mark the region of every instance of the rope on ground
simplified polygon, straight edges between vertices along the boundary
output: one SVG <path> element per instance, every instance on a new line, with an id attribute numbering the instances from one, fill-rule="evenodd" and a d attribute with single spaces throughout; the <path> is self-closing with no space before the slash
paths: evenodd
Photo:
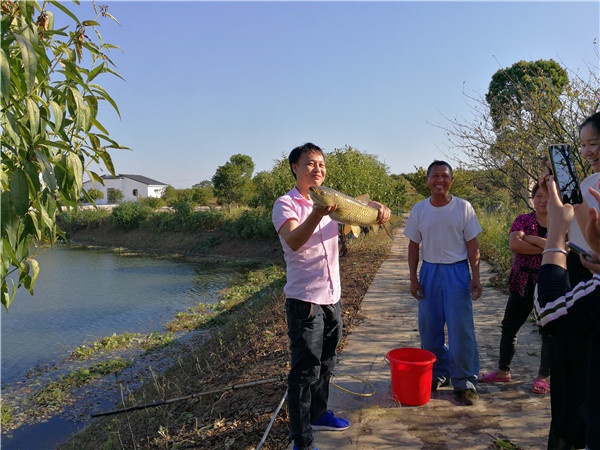
<path id="1" fill-rule="evenodd" d="M 177 402 L 212 394 L 219 393 L 230 390 L 240 389 L 285 380 L 286 378 L 283 374 L 278 377 L 260 380 L 244 383 L 235 384 L 222 388 L 188 395 L 164 400 L 146 404 L 129 407 L 110 411 L 92 414 L 91 417 L 95 418 L 96 417 L 106 416 L 143 409 L 151 408 Z"/>
<path id="2" fill-rule="evenodd" d="M 263 435 L 261 440 L 255 450 L 259 450 L 265 442 L 267 437 L 274 422 L 278 414 L 284 403 L 288 393 L 288 392 L 287 388 L 279 404 L 274 413 L 268 426 Z"/>
<path id="3" fill-rule="evenodd" d="M 352 375 L 348 374 L 340 374 L 338 375 L 332 374 L 330 384 L 342 391 L 348 393 L 352 395 L 363 397 L 369 397 L 375 394 L 376 391 L 374 386 L 370 383 L 362 379 Z M 372 392 L 354 392 L 340 386 L 336 384 L 334 380 L 336 376 L 340 378 L 344 376 L 352 378 L 361 382 L 370 388 Z"/>

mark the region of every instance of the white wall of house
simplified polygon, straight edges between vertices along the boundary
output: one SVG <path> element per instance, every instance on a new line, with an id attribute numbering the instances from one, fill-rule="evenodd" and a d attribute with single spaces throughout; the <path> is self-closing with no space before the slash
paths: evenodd
<path id="1" fill-rule="evenodd" d="M 148 197 L 157 198 L 161 197 L 167 185 L 145 177 L 136 175 L 117 175 L 116 177 L 108 176 L 103 176 L 104 185 L 90 180 L 83 183 L 83 188 L 87 191 L 92 188 L 96 188 L 104 194 L 104 198 L 96 200 L 96 204 L 101 205 L 108 204 L 108 193 L 110 189 L 120 190 L 123 194 L 123 201 L 136 201 L 140 198 L 146 198 Z"/>

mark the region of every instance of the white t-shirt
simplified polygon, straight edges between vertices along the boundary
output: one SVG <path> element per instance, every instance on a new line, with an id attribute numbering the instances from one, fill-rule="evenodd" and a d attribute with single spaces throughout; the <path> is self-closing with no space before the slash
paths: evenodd
<path id="1" fill-rule="evenodd" d="M 467 251 L 466 242 L 475 238 L 482 230 L 472 205 L 466 200 L 453 196 L 451 200 L 447 205 L 440 207 L 434 207 L 428 198 L 414 205 L 406 224 L 403 234 L 413 241 L 421 244 L 422 259 L 427 262 L 438 264 L 450 264 L 467 259 Z"/>

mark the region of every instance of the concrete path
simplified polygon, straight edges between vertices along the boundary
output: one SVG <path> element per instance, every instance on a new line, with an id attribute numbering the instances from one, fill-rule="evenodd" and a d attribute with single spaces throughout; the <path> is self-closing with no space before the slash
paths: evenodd
<path id="1" fill-rule="evenodd" d="M 410 295 L 407 259 L 407 240 L 398 229 L 389 258 L 384 262 L 363 301 L 364 321 L 355 327 L 340 355 L 334 382 L 348 391 L 370 393 L 374 390 L 359 379 L 370 383 L 376 391 L 371 396 L 357 396 L 332 387 L 329 406 L 336 414 L 351 421 L 351 428 L 343 432 L 320 431 L 315 433 L 315 444 L 320 450 L 339 449 L 462 449 L 493 449 L 497 438 L 508 440 L 521 449 L 545 449 L 550 420 L 550 395 L 537 395 L 530 392 L 531 385 L 538 368 L 541 342 L 535 325 L 528 321 L 519 333 L 519 344 L 512 366 L 513 382 L 501 384 L 479 384 L 478 389 L 480 400 L 475 406 L 463 406 L 454 399 L 452 387 L 445 387 L 432 394 L 431 400 L 425 405 L 413 407 L 402 406 L 393 399 L 389 366 L 385 359 L 386 352 L 395 348 L 420 346 L 417 324 L 417 301 Z M 497 365 L 501 321 L 507 299 L 506 295 L 486 286 L 491 273 L 490 265 L 483 263 L 481 273 L 484 290 L 481 298 L 474 303 L 474 317 L 482 372 L 496 369 Z"/>

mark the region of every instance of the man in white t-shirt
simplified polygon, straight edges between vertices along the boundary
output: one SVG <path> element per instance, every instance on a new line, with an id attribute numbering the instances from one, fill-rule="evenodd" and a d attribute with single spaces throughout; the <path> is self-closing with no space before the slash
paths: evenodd
<path id="1" fill-rule="evenodd" d="M 427 183 L 432 196 L 414 205 L 403 233 L 409 238 L 408 255 L 411 294 L 419 301 L 418 318 L 421 347 L 434 353 L 437 359 L 433 370 L 432 391 L 451 382 L 458 401 L 466 405 L 473 405 L 478 399 L 476 387 L 479 370 L 479 357 L 474 329 L 472 302 L 480 297 L 482 289 L 479 270 L 480 256 L 477 236 L 482 230 L 472 206 L 468 201 L 448 194 L 454 178 L 451 165 L 443 161 L 434 161 L 427 169 Z M 421 249 L 423 262 L 417 275 Z M 445 325 L 448 331 L 448 345 L 446 344 Z"/>

